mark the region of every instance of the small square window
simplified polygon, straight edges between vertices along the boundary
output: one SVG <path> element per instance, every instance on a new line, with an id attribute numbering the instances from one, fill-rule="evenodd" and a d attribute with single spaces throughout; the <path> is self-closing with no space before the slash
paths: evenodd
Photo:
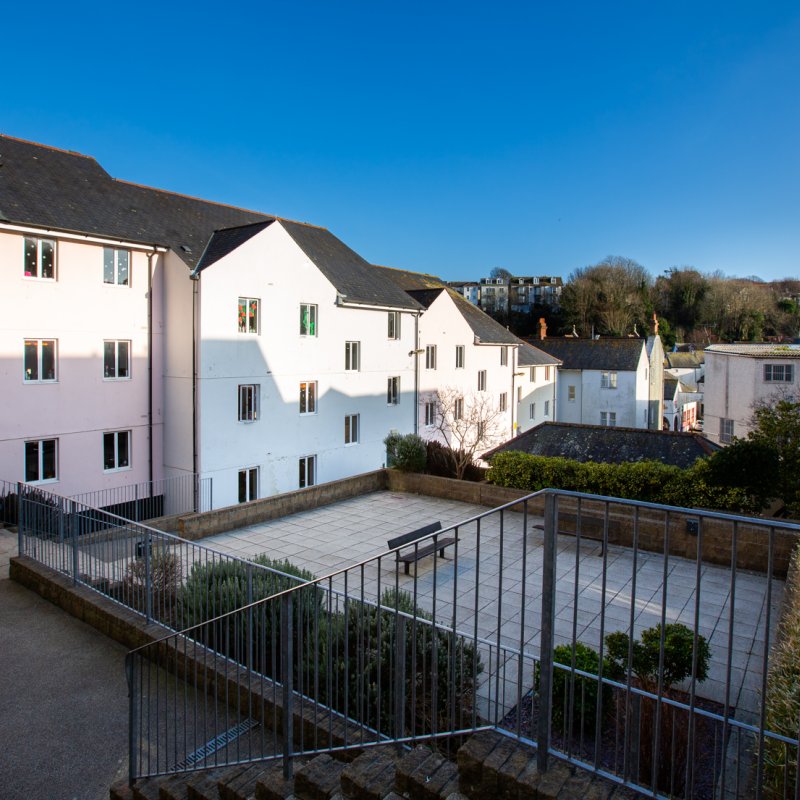
<path id="1" fill-rule="evenodd" d="M 244 468 L 238 472 L 238 502 L 242 503 L 258 499 L 259 467 Z"/>
<path id="2" fill-rule="evenodd" d="M 456 361 L 455 366 L 458 370 L 464 368 L 465 358 L 465 347 L 462 345 L 457 345 L 455 349 L 456 351 Z"/>
<path id="3" fill-rule="evenodd" d="M 238 385 L 238 421 L 243 422 L 255 422 L 258 418 L 258 402 L 259 386 L 252 384 Z"/>
<path id="4" fill-rule="evenodd" d="M 312 486 L 316 484 L 316 454 L 299 458 L 299 488 L 303 488 Z"/>
<path id="5" fill-rule="evenodd" d="M 311 382 L 301 382 L 300 385 L 299 411 L 301 415 L 308 414 L 315 414 L 317 411 L 317 381 Z"/>
<path id="6" fill-rule="evenodd" d="M 359 442 L 359 432 L 360 414 L 354 414 L 345 416 L 345 445 L 355 444 Z"/>
<path id="7" fill-rule="evenodd" d="M 54 240 L 24 237 L 24 276 L 28 277 L 50 280 L 55 280 L 55 259 L 56 245 Z"/>
<path id="8" fill-rule="evenodd" d="M 426 345 L 426 369 L 432 370 L 436 370 L 436 363 L 437 349 L 436 345 Z"/>
<path id="9" fill-rule="evenodd" d="M 104 247 L 103 276 L 104 283 L 123 286 L 130 286 L 130 251 L 125 249 L 119 249 L 108 247 Z"/>
<path id="10" fill-rule="evenodd" d="M 109 340 L 104 342 L 104 379 L 126 380 L 130 378 L 130 341 Z"/>
<path id="11" fill-rule="evenodd" d="M 616 425 L 616 412 L 600 412 L 600 424 L 604 426 L 615 427 Z"/>
<path id="12" fill-rule="evenodd" d="M 25 483 L 33 483 L 47 481 L 54 481 L 58 479 L 57 463 L 58 459 L 58 439 L 45 439 L 25 442 Z"/>
<path id="13" fill-rule="evenodd" d="M 400 338 L 400 312 L 393 311 L 388 313 L 388 339 L 392 339 L 395 340 Z"/>
<path id="14" fill-rule="evenodd" d="M 360 371 L 360 342 L 356 341 L 349 341 L 345 343 L 345 371 Z"/>
<path id="15" fill-rule="evenodd" d="M 300 335 L 303 336 L 313 337 L 317 335 L 317 305 L 309 304 L 300 304 Z"/>
<path id="16" fill-rule="evenodd" d="M 255 298 L 238 297 L 238 332 L 242 333 L 255 334 L 259 334 L 259 300 Z"/>
<path id="17" fill-rule="evenodd" d="M 130 468 L 130 445 L 131 431 L 117 431 L 103 434 L 103 467 L 104 471 L 111 471 Z"/>
<path id="18" fill-rule="evenodd" d="M 56 382 L 57 378 L 57 357 L 56 340 L 46 339 L 25 339 L 24 344 L 24 382 L 31 383 Z"/>
<path id="19" fill-rule="evenodd" d="M 794 381 L 793 365 L 789 364 L 764 364 L 764 381 L 775 383 L 790 383 Z"/>
<path id="20" fill-rule="evenodd" d="M 398 376 L 388 377 L 387 384 L 387 405 L 398 405 L 400 397 L 400 377 Z"/>

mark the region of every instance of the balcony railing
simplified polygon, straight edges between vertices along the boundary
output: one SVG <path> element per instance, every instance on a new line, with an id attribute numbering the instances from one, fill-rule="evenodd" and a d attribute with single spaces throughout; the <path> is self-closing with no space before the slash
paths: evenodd
<path id="1" fill-rule="evenodd" d="M 288 584 L 268 597 L 214 616 L 235 586 L 209 570 L 188 596 L 183 576 L 172 586 L 178 606 L 204 591 L 209 614 L 190 627 L 130 653 L 127 662 L 130 697 L 130 773 L 132 778 L 281 757 L 287 774 L 296 755 L 391 743 L 399 747 L 435 739 L 443 749 L 457 744 L 460 736 L 488 727 L 536 748 L 541 770 L 554 757 L 654 797 L 761 797 L 769 783 L 771 796 L 796 797 L 798 731 L 769 730 L 764 703 L 785 578 L 800 525 L 548 490 L 484 513 L 416 542 L 417 549 L 444 538 L 456 538 L 451 558 L 420 561 L 414 575 L 403 576 L 391 551 L 312 581 Z"/>

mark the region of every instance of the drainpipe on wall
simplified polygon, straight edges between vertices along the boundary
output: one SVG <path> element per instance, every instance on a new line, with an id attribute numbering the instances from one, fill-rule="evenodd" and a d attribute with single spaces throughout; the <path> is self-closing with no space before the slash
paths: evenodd
<path id="1" fill-rule="evenodd" d="M 147 253 L 148 267 L 148 355 L 148 457 L 149 469 L 150 497 L 153 497 L 154 466 L 153 459 L 153 275 L 152 258 L 158 254 L 154 248 L 152 253 Z"/>
<path id="2" fill-rule="evenodd" d="M 198 419 L 197 396 L 197 337 L 199 286 L 199 274 L 192 273 L 190 277 L 192 281 L 192 414 L 193 448 L 192 462 L 194 475 L 198 475 Z M 199 500 L 197 496 L 199 489 L 199 484 L 195 479 L 195 508 L 199 508 Z"/>
<path id="3" fill-rule="evenodd" d="M 414 353 L 414 434 L 418 436 L 419 406 L 419 353 L 420 349 L 419 344 L 419 322 L 420 312 L 415 312 L 415 330 Z"/>

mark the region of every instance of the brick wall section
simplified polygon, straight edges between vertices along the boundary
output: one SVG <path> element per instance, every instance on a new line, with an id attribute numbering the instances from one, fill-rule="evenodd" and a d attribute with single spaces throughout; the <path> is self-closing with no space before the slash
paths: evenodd
<path id="1" fill-rule="evenodd" d="M 387 485 L 386 469 L 371 472 L 287 493 L 202 513 L 184 515 L 180 519 L 177 532 L 183 539 L 196 540 L 238 528 L 290 515 L 384 489 Z"/>

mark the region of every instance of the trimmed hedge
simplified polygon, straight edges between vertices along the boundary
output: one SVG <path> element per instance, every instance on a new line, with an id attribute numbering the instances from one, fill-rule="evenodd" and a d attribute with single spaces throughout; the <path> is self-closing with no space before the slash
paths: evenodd
<path id="1" fill-rule="evenodd" d="M 679 506 L 705 508 L 729 511 L 756 511 L 759 505 L 741 488 L 715 486 L 710 481 L 710 470 L 707 461 L 698 460 L 689 470 L 655 461 L 628 462 L 619 464 L 580 462 L 564 458 L 536 456 L 518 452 L 503 452 L 494 456 L 487 477 L 488 482 L 498 486 L 529 491 L 551 488 Z"/>

